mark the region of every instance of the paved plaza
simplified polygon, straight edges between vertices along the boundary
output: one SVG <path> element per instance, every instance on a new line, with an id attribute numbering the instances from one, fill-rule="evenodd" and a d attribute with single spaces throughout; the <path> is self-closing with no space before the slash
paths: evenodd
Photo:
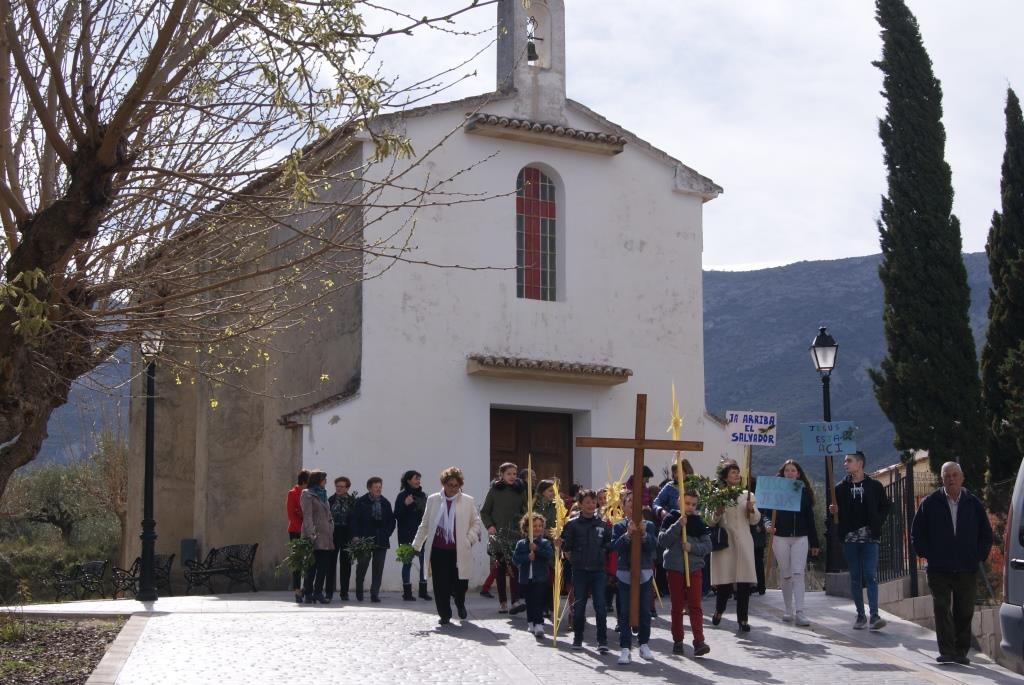
<path id="1" fill-rule="evenodd" d="M 766 596 L 752 598 L 752 632 L 738 635 L 734 619 L 728 614 L 717 629 L 706 619 L 706 639 L 713 651 L 706 657 L 693 659 L 688 629 L 686 656 L 672 655 L 667 606 L 654 621 L 651 644 L 657 660 L 642 661 L 634 648 L 634 663 L 626 668 L 616 665 L 616 635 L 609 625 L 610 654 L 597 654 L 592 620 L 588 623 L 586 651 L 570 651 L 570 637 L 560 636 L 557 650 L 549 637 L 542 642 L 525 633 L 525 618 L 497 614 L 497 601 L 470 595 L 468 620 L 439 629 L 432 601 L 402 602 L 397 594 L 384 593 L 384 604 L 355 603 L 300 607 L 290 601 L 290 592 L 270 592 L 163 598 L 149 608 L 132 600 L 102 600 L 27 607 L 25 612 L 80 616 L 134 615 L 88 682 L 132 685 L 223 683 L 275 684 L 321 674 L 322 680 L 367 683 L 581 683 L 596 682 L 632 683 L 745 684 L 818 683 L 918 685 L 923 683 L 986 685 L 1024 682 L 1024 678 L 996 665 L 984 655 L 971 652 L 972 666 L 938 666 L 933 632 L 888 614 L 889 626 L 879 633 L 851 630 L 854 614 L 848 600 L 808 593 L 808 615 L 815 625 L 805 629 L 781 622 L 781 594 L 771 590 Z M 713 605 L 704 601 L 708 617 Z"/>

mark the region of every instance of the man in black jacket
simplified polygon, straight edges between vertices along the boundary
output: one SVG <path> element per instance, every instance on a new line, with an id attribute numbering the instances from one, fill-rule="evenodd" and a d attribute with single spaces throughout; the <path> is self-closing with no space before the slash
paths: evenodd
<path id="1" fill-rule="evenodd" d="M 857 611 L 857 617 L 853 628 L 860 630 L 869 626 L 869 621 L 864 609 L 863 589 L 866 585 L 870 615 L 870 629 L 875 631 L 885 627 L 886 621 L 878 614 L 878 595 L 877 572 L 882 526 L 889 513 L 890 503 L 881 484 L 865 474 L 865 455 L 860 451 L 845 456 L 843 464 L 848 476 L 836 487 L 836 501 L 829 508 L 831 514 L 838 510 L 838 534 L 843 544 L 843 555 L 848 564 L 852 595 Z"/>
<path id="2" fill-rule="evenodd" d="M 963 487 L 964 474 L 956 462 L 946 462 L 941 468 L 942 486 L 922 501 L 913 520 L 911 535 L 914 548 L 918 555 L 927 559 L 927 577 L 933 600 L 936 634 L 939 650 L 938 663 L 970 664 L 967 654 L 970 649 L 978 567 L 988 557 L 993 541 L 993 534 L 987 514 L 980 500 Z"/>
<path id="3" fill-rule="evenodd" d="M 596 618 L 599 653 L 607 653 L 606 563 L 607 555 L 610 548 L 611 528 L 609 524 L 596 515 L 597 495 L 593 489 L 583 489 L 577 495 L 581 515 L 565 523 L 560 540 L 556 540 L 556 545 L 567 555 L 572 564 L 572 581 L 574 602 L 572 616 L 574 635 L 572 649 L 582 649 L 587 597 L 591 595 Z"/>
<path id="4" fill-rule="evenodd" d="M 367 493 L 356 500 L 353 513 L 353 522 L 354 526 L 353 537 L 370 537 L 375 544 L 371 557 L 358 560 L 356 566 L 356 599 L 363 602 L 364 581 L 368 566 L 372 563 L 370 593 L 372 602 L 379 603 L 381 600 L 379 595 L 387 550 L 390 546 L 390 538 L 395 529 L 396 523 L 390 502 L 381 495 L 383 480 L 379 477 L 371 477 L 367 482 Z"/>

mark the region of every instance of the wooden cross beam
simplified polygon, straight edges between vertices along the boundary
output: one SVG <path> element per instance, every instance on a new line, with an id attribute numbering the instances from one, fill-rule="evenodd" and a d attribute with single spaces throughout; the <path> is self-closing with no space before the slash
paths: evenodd
<path id="1" fill-rule="evenodd" d="M 576 447 L 586 447 L 634 449 L 633 489 L 631 521 L 642 521 L 642 496 L 638 494 L 643 482 L 644 452 L 649 449 L 658 450 L 699 452 L 703 450 L 703 441 L 665 440 L 646 439 L 646 414 L 647 394 L 637 394 L 636 406 L 635 438 L 631 439 L 625 438 L 576 437 Z M 641 551 L 641 537 L 633 536 L 631 543 L 631 572 L 629 621 L 631 627 L 639 627 L 639 602 Z"/>

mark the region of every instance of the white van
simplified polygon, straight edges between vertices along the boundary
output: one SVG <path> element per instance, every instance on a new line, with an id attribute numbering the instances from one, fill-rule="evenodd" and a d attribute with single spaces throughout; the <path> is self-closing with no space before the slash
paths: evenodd
<path id="1" fill-rule="evenodd" d="M 1024 662 L 1024 460 L 1017 477 L 1005 531 L 1003 548 L 1004 556 L 1004 599 L 1000 608 L 1001 640 L 1000 647 L 1003 653 L 1017 663 L 1019 672 Z"/>

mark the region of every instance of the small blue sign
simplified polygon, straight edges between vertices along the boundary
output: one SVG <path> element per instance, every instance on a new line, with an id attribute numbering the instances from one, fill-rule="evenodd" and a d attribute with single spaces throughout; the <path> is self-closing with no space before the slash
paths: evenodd
<path id="1" fill-rule="evenodd" d="M 857 451 L 854 435 L 856 428 L 853 421 L 832 421 L 801 424 L 800 428 L 803 450 L 803 456 L 840 456 L 853 453 Z"/>
<path id="2" fill-rule="evenodd" d="M 774 476 L 758 476 L 756 482 L 756 500 L 758 508 L 785 511 L 800 511 L 802 492 L 804 485 L 803 480 Z"/>

